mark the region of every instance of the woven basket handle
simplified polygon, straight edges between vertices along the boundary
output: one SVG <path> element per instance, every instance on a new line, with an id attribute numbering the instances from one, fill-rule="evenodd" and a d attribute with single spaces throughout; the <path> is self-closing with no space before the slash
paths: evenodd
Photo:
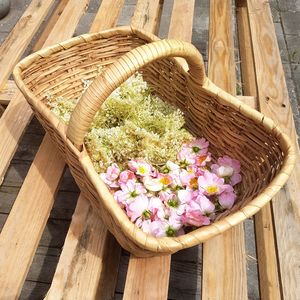
<path id="1" fill-rule="evenodd" d="M 187 61 L 189 68 L 189 73 L 193 81 L 202 86 L 206 76 L 202 56 L 192 44 L 176 40 L 171 39 L 169 40 L 162 40 L 143 45 L 136 48 L 127 53 L 106 68 L 93 82 L 88 88 L 80 99 L 73 112 L 71 117 L 67 132 L 67 136 L 70 140 L 78 149 L 82 148 L 84 137 L 90 127 L 95 115 L 109 95 L 132 75 L 141 68 L 150 63 L 157 60 L 168 57 L 182 57 Z"/>

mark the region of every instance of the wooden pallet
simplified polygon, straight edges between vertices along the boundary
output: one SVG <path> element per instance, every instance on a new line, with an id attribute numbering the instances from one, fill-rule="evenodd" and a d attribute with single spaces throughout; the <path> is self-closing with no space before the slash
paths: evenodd
<path id="1" fill-rule="evenodd" d="M 208 76 L 218 85 L 232 94 L 236 93 L 235 47 L 232 28 L 235 16 L 237 22 L 244 101 L 275 120 L 297 144 L 297 139 L 282 66 L 271 14 L 268 2 L 261 0 L 236 0 L 236 13 L 232 11 L 232 2 L 228 0 L 211 0 L 209 9 Z M 20 293 L 54 203 L 65 165 L 54 145 L 46 134 L 32 163 L 0 235 L 0 299 L 17 299 Z M 115 295 L 121 248 L 93 212 L 85 198 L 79 197 L 52 283 L 45 299 L 112 299 Z M 300 188 L 300 167 L 298 158 L 295 170 L 286 186 L 274 199 L 255 216 L 255 233 L 259 275 L 260 299 L 300 299 L 300 219 L 300 204 L 296 195 Z M 20 58 L 55 0 L 33 0 L 0 49 L 1 70 L 0 75 L 0 104 L 8 105 L 0 120 L 0 184 L 4 177 L 24 132 L 32 116 L 32 112 L 22 95 L 8 79 L 14 66 Z M 208 241 L 202 247 L 202 290 L 201 299 L 248 299 L 244 225 L 240 224 L 222 235 Z M 171 264 L 171 256 L 142 259 L 130 256 L 123 295 L 123 299 L 167 299 Z M 71 37 L 90 0 L 61 0 L 53 11 L 43 32 L 35 45 L 34 50 L 56 43 Z M 200 0 L 174 0 L 168 33 L 169 37 L 191 41 L 195 2 Z M 135 4 L 131 24 L 153 32 L 158 33 L 160 21 L 164 21 L 162 11 L 169 1 L 155 0 L 139 0 L 126 3 Z M 103 0 L 89 31 L 94 32 L 117 25 L 125 0 Z"/>

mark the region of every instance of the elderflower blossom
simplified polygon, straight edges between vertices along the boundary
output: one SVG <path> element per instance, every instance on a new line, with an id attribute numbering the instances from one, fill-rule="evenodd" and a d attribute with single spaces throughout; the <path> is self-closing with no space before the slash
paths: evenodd
<path id="1" fill-rule="evenodd" d="M 155 167 L 163 166 L 167 160 L 174 161 L 182 144 L 190 142 L 193 138 L 191 134 L 183 127 L 185 123 L 183 113 L 175 107 L 161 100 L 158 96 L 154 94 L 150 86 L 144 81 L 140 72 L 132 76 L 111 94 L 106 100 L 96 115 L 90 128 L 85 138 L 85 145 L 95 169 L 98 173 L 102 172 L 113 163 L 117 163 L 121 167 L 125 168 L 127 165 L 127 161 L 138 157 L 145 160 Z M 48 105 L 53 113 L 59 117 L 63 122 L 68 123 L 71 115 L 79 99 L 69 99 L 61 97 L 56 97 L 48 94 L 45 96 Z M 84 79 L 82 81 L 82 94 L 93 81 Z"/>

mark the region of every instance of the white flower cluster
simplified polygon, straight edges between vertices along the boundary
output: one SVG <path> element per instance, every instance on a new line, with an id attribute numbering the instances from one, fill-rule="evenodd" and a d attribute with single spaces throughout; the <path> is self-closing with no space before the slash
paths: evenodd
<path id="1" fill-rule="evenodd" d="M 145 159 L 157 167 L 164 164 L 167 160 L 174 160 L 178 151 L 183 143 L 190 141 L 193 136 L 183 128 L 184 124 L 184 119 L 183 114 L 180 110 L 165 102 L 155 95 L 143 78 L 141 74 L 136 73 L 118 88 L 108 97 L 103 105 L 94 118 L 93 123 L 85 139 L 85 143 L 94 165 L 97 172 L 103 172 L 110 165 L 116 161 L 120 166 L 125 166 L 128 160 L 138 158 Z M 54 97 L 47 95 L 48 105 L 53 113 L 63 120 L 64 122 L 68 123 L 72 112 L 79 99 L 65 99 L 61 97 Z M 82 80 L 83 86 L 83 93 L 92 82 L 89 80 Z"/>

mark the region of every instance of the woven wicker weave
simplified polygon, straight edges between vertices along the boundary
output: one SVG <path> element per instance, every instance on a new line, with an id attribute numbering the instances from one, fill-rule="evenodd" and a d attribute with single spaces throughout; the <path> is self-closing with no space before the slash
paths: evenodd
<path id="1" fill-rule="evenodd" d="M 124 248 L 137 256 L 149 256 L 173 253 L 181 249 L 193 246 L 221 233 L 256 213 L 263 206 L 277 193 L 287 180 L 294 164 L 295 156 L 293 148 L 287 136 L 282 133 L 271 120 L 245 105 L 213 84 L 205 75 L 203 60 L 197 49 L 190 44 L 174 40 L 160 40 L 153 35 L 131 27 L 121 27 L 104 31 L 100 33 L 83 35 L 34 53 L 21 61 L 14 70 L 14 76 L 17 84 L 30 104 L 37 117 L 60 150 L 69 166 L 74 177 L 82 192 L 90 201 L 108 228 Z M 213 159 L 226 154 L 241 161 L 242 182 L 239 186 L 239 197 L 233 208 L 219 216 L 213 224 L 198 229 L 182 236 L 174 238 L 168 237 L 156 238 L 145 233 L 134 225 L 114 200 L 108 189 L 94 169 L 91 161 L 83 144 L 83 140 L 95 114 L 109 94 L 137 70 L 141 71 L 144 78 L 161 98 L 177 106 L 184 112 L 188 130 L 196 136 L 204 137 L 209 141 Z M 46 105 L 46 96 L 50 93 L 54 96 L 62 96 L 67 99 L 80 98 L 83 90 L 82 79 L 95 79 L 83 95 L 73 113 L 68 127 L 55 116 Z M 190 67 L 188 72 L 173 57 L 184 57 Z M 103 71 L 98 76 L 100 65 Z"/>

